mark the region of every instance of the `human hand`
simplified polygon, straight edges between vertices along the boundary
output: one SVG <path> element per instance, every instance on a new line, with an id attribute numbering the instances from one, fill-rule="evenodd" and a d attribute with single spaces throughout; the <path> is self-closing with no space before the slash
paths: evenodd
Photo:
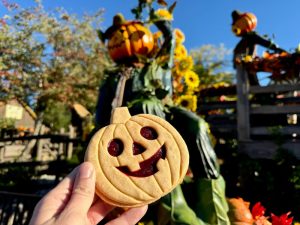
<path id="1" fill-rule="evenodd" d="M 90 162 L 85 162 L 76 168 L 53 189 L 43 197 L 35 207 L 30 223 L 30 225 L 95 225 L 99 223 L 114 207 L 103 202 L 100 198 L 95 195 L 95 171 L 93 166 Z M 126 211 L 118 217 L 108 222 L 107 225 L 134 225 L 143 217 L 147 210 L 147 206 L 144 207 L 132 208 Z"/>

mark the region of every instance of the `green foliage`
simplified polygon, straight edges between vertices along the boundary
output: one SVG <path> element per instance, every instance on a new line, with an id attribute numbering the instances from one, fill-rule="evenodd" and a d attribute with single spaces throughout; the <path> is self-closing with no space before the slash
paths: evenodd
<path id="1" fill-rule="evenodd" d="M 58 131 L 62 128 L 68 129 L 71 119 L 71 114 L 69 108 L 65 104 L 61 102 L 57 102 L 49 101 L 47 106 L 44 112 L 44 119 L 43 119 L 45 124 L 50 127 L 52 131 Z"/>
<path id="2" fill-rule="evenodd" d="M 226 196 L 230 198 L 233 197 L 241 197 L 245 200 L 251 203 L 251 207 L 257 202 L 261 202 L 269 211 L 277 215 L 279 215 L 290 211 L 296 222 L 300 219 L 299 215 L 300 205 L 299 206 L 300 198 L 300 168 L 299 161 L 296 160 L 287 155 L 281 155 L 281 158 L 271 159 L 252 159 L 241 154 L 235 154 L 230 157 L 228 152 L 221 167 L 221 171 L 226 181 Z M 223 146 L 221 148 L 225 151 L 232 151 L 232 149 L 223 149 L 227 147 Z"/>
<path id="3" fill-rule="evenodd" d="M 37 174 L 37 173 L 34 167 L 22 167 L 18 165 L 14 165 L 12 164 L 6 168 L 1 167 L 0 172 L 0 187 L 2 190 L 19 191 L 25 192 L 32 187 L 32 183 L 33 179 Z"/>
<path id="4" fill-rule="evenodd" d="M 165 0 L 138 0 L 138 5 L 130 11 L 135 15 L 135 19 L 140 20 L 144 19 L 143 18 L 143 13 L 146 8 L 148 12 L 148 14 L 150 14 L 150 17 L 153 16 L 154 12 L 154 9 L 153 4 L 157 3 L 158 4 L 165 7 L 169 5 L 168 4 Z M 169 7 L 170 12 L 171 10 L 172 12 L 175 6 L 175 3 Z"/>
<path id="5" fill-rule="evenodd" d="M 106 49 L 103 43 L 97 37 L 97 29 L 102 21 L 102 11 L 98 11 L 93 16 L 85 16 L 79 20 L 75 15 L 71 15 L 62 9 L 57 9 L 50 12 L 46 12 L 41 3 L 37 2 L 34 7 L 24 9 L 20 8 L 13 8 L 0 26 L 0 73 L 2 78 L 0 82 L 1 98 L 18 97 L 34 108 L 39 115 L 42 112 L 51 104 L 57 102 L 62 102 L 69 106 L 76 102 L 80 103 L 90 110 L 94 110 L 96 102 L 98 88 L 99 84 L 103 77 L 103 70 L 110 62 L 107 56 Z M 45 115 L 52 110 L 48 110 L 44 115 L 50 120 L 50 115 Z"/>
<path id="6" fill-rule="evenodd" d="M 194 71 L 198 74 L 200 81 L 200 85 L 201 89 L 210 87 L 219 83 L 232 84 L 234 81 L 234 75 L 232 70 L 231 72 L 231 60 L 227 59 L 231 52 L 231 51 L 225 48 L 224 45 L 217 46 L 211 45 L 204 45 L 199 48 L 192 50 L 190 53 L 194 61 Z"/>
<path id="7" fill-rule="evenodd" d="M 195 194 L 196 198 L 196 204 L 195 211 L 198 217 L 204 221 L 209 224 L 230 224 L 227 214 L 228 210 L 228 206 L 225 197 L 224 199 L 225 193 L 225 182 L 222 176 L 220 176 L 216 179 L 202 179 L 196 180 L 197 193 Z"/>
<path id="8" fill-rule="evenodd" d="M 0 130 L 5 129 L 14 129 L 15 127 L 15 120 L 10 118 L 1 118 L 0 121 Z"/>
<path id="9" fill-rule="evenodd" d="M 160 225 L 170 224 L 171 225 L 191 225 L 189 224 L 198 225 L 204 225 L 205 223 L 198 218 L 197 217 L 195 213 L 188 205 L 186 201 L 183 193 L 181 189 L 181 186 L 177 186 L 170 194 L 162 198 L 162 200 L 159 206 L 158 215 L 158 220 L 157 224 Z"/>

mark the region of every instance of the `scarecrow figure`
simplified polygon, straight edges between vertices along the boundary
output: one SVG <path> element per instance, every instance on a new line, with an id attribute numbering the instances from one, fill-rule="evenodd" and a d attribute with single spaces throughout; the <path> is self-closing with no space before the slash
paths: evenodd
<path id="1" fill-rule="evenodd" d="M 221 192 L 220 199 L 221 205 L 216 206 L 212 200 L 211 204 L 216 208 L 221 207 L 217 211 L 224 215 L 224 220 L 227 220 L 227 206 L 224 192 L 222 197 L 222 190 L 224 190 L 224 181 L 219 172 L 216 154 L 212 146 L 205 121 L 196 114 L 183 108 L 180 108 L 174 105 L 172 99 L 172 84 L 171 69 L 173 66 L 173 59 L 175 40 L 170 21 L 166 20 L 157 20 L 154 23 L 163 36 L 163 42 L 159 47 L 145 26 L 140 21 L 126 21 L 120 13 L 114 17 L 113 24 L 102 36 L 108 41 L 107 45 L 110 56 L 116 62 L 116 66 L 106 71 L 106 77 L 100 87 L 96 113 L 96 126 L 100 128 L 109 124 L 112 109 L 117 106 L 128 106 L 131 115 L 142 113 L 154 114 L 163 118 L 169 122 L 177 129 L 184 139 L 188 146 L 190 157 L 190 166 L 195 184 L 199 187 L 207 184 L 207 182 L 215 182 L 215 186 L 220 187 Z M 173 219 L 186 224 L 201 224 L 197 217 L 202 218 L 199 212 L 194 212 L 188 206 L 183 196 L 180 185 L 173 192 L 162 199 L 164 207 L 172 208 L 172 217 Z M 200 203 L 208 200 L 203 197 L 214 185 L 208 185 L 209 188 L 195 195 L 199 211 L 209 210 L 205 203 L 200 207 Z M 216 210 L 211 210 L 204 219 L 207 223 L 217 224 Z M 183 211 L 189 216 L 180 215 Z"/>
<path id="2" fill-rule="evenodd" d="M 235 35 L 242 38 L 238 43 L 234 49 L 234 55 L 233 62 L 235 69 L 237 65 L 243 58 L 247 56 L 251 56 L 253 58 L 255 55 L 256 46 L 259 45 L 279 53 L 285 51 L 277 46 L 277 45 L 270 40 L 263 37 L 258 34 L 254 31 L 256 27 L 257 23 L 257 19 L 255 15 L 249 12 L 244 13 L 234 10 L 231 15 L 232 17 L 232 30 Z M 249 79 L 250 85 L 259 85 L 258 79 L 255 73 L 249 73 Z"/>

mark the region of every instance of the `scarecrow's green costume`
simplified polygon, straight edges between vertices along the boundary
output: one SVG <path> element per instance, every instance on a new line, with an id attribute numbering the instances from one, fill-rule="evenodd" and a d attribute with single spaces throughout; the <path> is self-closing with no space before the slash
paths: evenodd
<path id="1" fill-rule="evenodd" d="M 172 98 L 172 84 L 171 69 L 173 65 L 173 54 L 175 43 L 174 35 L 169 21 L 159 21 L 154 24 L 163 33 L 164 41 L 160 51 L 156 57 L 156 59 L 161 56 L 168 56 L 168 60 L 160 66 L 155 59 L 144 63 L 142 67 L 118 65 L 111 69 L 106 71 L 106 77 L 100 87 L 96 113 L 96 127 L 100 128 L 109 124 L 112 107 L 112 103 L 115 97 L 119 82 L 125 71 L 128 77 L 125 87 L 122 105 L 129 108 L 131 115 L 142 113 L 147 113 L 156 115 L 165 119 L 169 122 L 177 129 L 184 139 L 188 147 L 190 156 L 190 165 L 193 175 L 193 181 L 187 185 L 191 188 L 193 193 L 190 196 L 191 201 L 186 201 L 180 186 L 163 198 L 158 202 L 159 206 L 154 208 L 158 211 L 158 216 L 154 220 L 155 224 L 187 224 L 191 225 L 204 224 L 230 224 L 228 220 L 227 213 L 228 209 L 225 197 L 225 184 L 223 179 L 219 172 L 216 154 L 212 146 L 205 121 L 195 113 L 173 105 Z"/>

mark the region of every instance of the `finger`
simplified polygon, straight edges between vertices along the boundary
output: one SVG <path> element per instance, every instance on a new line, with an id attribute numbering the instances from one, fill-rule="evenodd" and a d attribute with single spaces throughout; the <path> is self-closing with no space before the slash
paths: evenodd
<path id="1" fill-rule="evenodd" d="M 73 185 L 76 175 L 78 168 L 76 168 L 66 177 L 54 188 L 45 195 L 39 202 L 36 206 L 34 210 L 33 215 L 31 219 L 32 222 L 29 224 L 41 224 L 50 219 L 60 212 L 65 206 L 69 199 Z"/>
<path id="2" fill-rule="evenodd" d="M 89 220 L 93 222 L 93 224 L 98 224 L 111 210 L 115 208 L 115 206 L 110 205 L 104 202 L 100 199 L 98 198 L 93 204 L 90 209 L 88 213 L 88 216 Z"/>
<path id="3" fill-rule="evenodd" d="M 81 215 L 86 215 L 93 201 L 95 192 L 95 173 L 93 165 L 89 162 L 85 162 L 78 168 L 78 172 L 75 179 L 71 197 L 70 198 L 69 202 L 67 203 L 66 210 L 67 211 L 78 213 Z"/>
<path id="4" fill-rule="evenodd" d="M 132 208 L 123 213 L 122 215 L 115 219 L 107 223 L 107 225 L 133 225 L 137 223 L 145 214 L 148 208 L 147 204 L 146 206 L 144 206 L 136 208 Z"/>

